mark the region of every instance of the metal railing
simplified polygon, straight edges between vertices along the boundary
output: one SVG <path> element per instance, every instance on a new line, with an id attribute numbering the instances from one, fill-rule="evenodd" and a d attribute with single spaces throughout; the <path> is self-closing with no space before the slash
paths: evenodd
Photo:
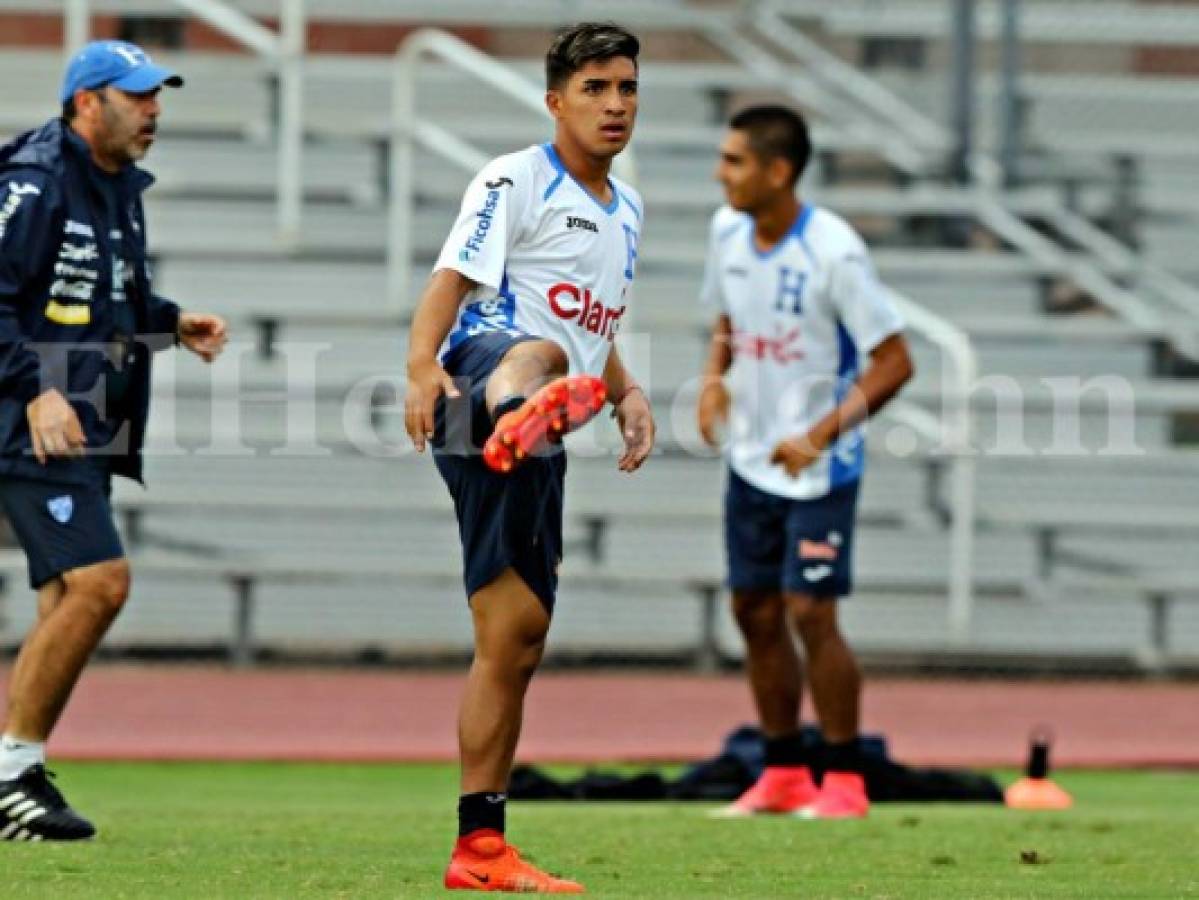
<path id="1" fill-rule="evenodd" d="M 172 4 L 226 35 L 270 63 L 279 77 L 279 99 L 276 126 L 278 155 L 277 178 L 277 234 L 279 242 L 284 248 L 293 249 L 299 245 L 302 214 L 303 88 L 303 66 L 306 41 L 306 18 L 305 0 L 278 0 L 277 9 L 280 24 L 278 34 L 263 26 L 244 12 L 219 0 L 169 0 Z M 66 0 L 64 11 L 64 51 L 68 57 L 90 39 L 91 0 Z"/>
<path id="2" fill-rule="evenodd" d="M 894 95 L 891 91 L 809 38 L 783 18 L 776 4 L 767 3 L 754 7 L 756 13 L 749 22 L 760 39 L 780 52 L 788 53 L 803 63 L 817 80 L 838 94 L 847 95 L 857 106 L 882 123 L 893 134 L 902 135 L 908 146 L 920 153 L 937 152 L 944 154 L 952 147 L 953 137 L 941 124 Z"/>
<path id="3" fill-rule="evenodd" d="M 971 395 L 978 376 L 978 359 L 970 338 L 963 330 L 893 290 L 890 294 L 908 327 L 939 347 L 949 364 L 948 375 L 941 387 L 942 412 L 922 427 L 908 415 L 907 424 L 931 437 L 930 429 L 934 427 L 937 440 L 934 452 L 949 462 L 949 591 L 947 617 L 950 637 L 963 645 L 970 639 L 974 607 L 973 568 L 976 519 L 976 469 Z"/>

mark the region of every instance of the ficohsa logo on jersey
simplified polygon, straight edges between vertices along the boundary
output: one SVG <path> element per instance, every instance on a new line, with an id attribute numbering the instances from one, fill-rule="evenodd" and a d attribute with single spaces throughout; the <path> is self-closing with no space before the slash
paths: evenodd
<path id="1" fill-rule="evenodd" d="M 469 262 L 474 255 L 482 251 L 482 247 L 492 226 L 494 215 L 499 203 L 501 187 L 513 185 L 513 181 L 505 176 L 493 181 L 485 182 L 489 190 L 483 206 L 478 212 L 475 230 L 466 241 L 459 255 L 460 262 Z"/>
<path id="2" fill-rule="evenodd" d="M 562 319 L 573 321 L 577 327 L 611 341 L 613 340 L 626 307 L 613 308 L 606 305 L 588 289 L 564 282 L 552 285 L 547 294 L 548 303 L 553 312 Z"/>

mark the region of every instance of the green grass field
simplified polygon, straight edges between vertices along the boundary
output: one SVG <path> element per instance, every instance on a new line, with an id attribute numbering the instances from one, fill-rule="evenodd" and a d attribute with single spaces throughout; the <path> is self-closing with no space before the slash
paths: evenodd
<path id="1" fill-rule="evenodd" d="M 1192 773 L 1064 773 L 1059 780 L 1076 794 L 1076 809 L 1063 813 L 1015 813 L 996 806 L 880 804 L 867 821 L 820 823 L 785 820 L 712 821 L 704 818 L 705 805 L 515 803 L 509 811 L 509 836 L 544 866 L 582 880 L 595 897 L 1016 898 L 1199 898 L 1199 776 Z M 96 820 L 102 836 L 86 845 L 0 844 L 0 880 L 6 897 L 387 898 L 436 896 L 454 828 L 455 771 L 449 766 L 77 764 L 59 766 L 60 783 L 76 807 Z"/>

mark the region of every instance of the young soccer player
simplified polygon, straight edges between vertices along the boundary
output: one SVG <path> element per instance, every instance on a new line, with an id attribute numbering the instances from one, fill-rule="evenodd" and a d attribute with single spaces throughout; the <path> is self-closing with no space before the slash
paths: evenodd
<path id="1" fill-rule="evenodd" d="M 628 303 L 642 221 L 641 199 L 632 188 L 609 176 L 611 160 L 628 144 L 637 111 L 637 38 L 613 24 L 582 23 L 560 32 L 546 55 L 547 106 L 556 122 L 554 140 L 493 160 L 474 178 L 419 304 L 410 334 L 406 427 L 419 451 L 432 441 L 437 465 L 453 497 L 463 546 L 465 587 L 474 624 L 475 652 L 460 710 L 459 733 L 462 773 L 458 837 L 444 883 L 455 889 L 581 893 L 578 883 L 552 876 L 524 861 L 505 837 L 505 791 L 517 743 L 526 688 L 542 654 L 554 604 L 562 545 L 562 502 L 566 459 L 557 443 L 564 433 L 584 425 L 610 400 L 626 444 L 617 466 L 628 473 L 637 469 L 653 449 L 654 427 L 649 405 L 612 343 Z"/>
<path id="2" fill-rule="evenodd" d="M 728 202 L 713 218 L 702 297 L 718 310 L 698 410 L 699 428 L 707 443 L 718 444 L 717 425 L 728 418 L 728 478 L 725 515 L 726 546 L 735 617 L 746 642 L 748 676 L 766 741 L 766 768 L 760 780 L 722 814 L 798 813 L 817 818 L 859 817 L 867 814 L 868 802 L 858 760 L 860 673 L 838 626 L 836 599 L 849 593 L 856 499 L 864 462 L 862 423 L 897 392 L 913 372 L 898 313 L 877 281 L 862 240 L 846 222 L 829 211 L 801 203 L 794 190 L 811 152 L 806 124 L 798 114 L 781 106 L 751 107 L 733 117 L 721 145 L 717 173 Z M 809 686 L 827 745 L 824 780 L 818 790 L 798 731 L 802 678 L 792 629 L 804 646 Z"/>

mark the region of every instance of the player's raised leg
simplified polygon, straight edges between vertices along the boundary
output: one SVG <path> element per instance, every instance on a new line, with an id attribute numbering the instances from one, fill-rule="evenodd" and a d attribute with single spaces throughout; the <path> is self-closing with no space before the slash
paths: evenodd
<path id="1" fill-rule="evenodd" d="M 867 815 L 869 805 L 858 748 L 860 712 L 861 674 L 855 658 L 839 627 L 836 601 L 832 598 L 820 598 L 805 594 L 787 593 L 786 600 L 789 614 L 804 646 L 812 697 L 826 742 L 825 771 L 818 796 L 800 812 L 806 818 L 855 818 Z"/>
<path id="2" fill-rule="evenodd" d="M 546 607 L 513 569 L 507 569 L 495 580 L 470 596 L 475 636 L 475 656 L 468 675 L 459 715 L 459 739 L 462 767 L 462 792 L 459 802 L 459 835 L 445 877 L 446 888 L 522 892 L 581 893 L 578 883 L 551 876 L 524 861 L 505 838 L 505 793 L 521 728 L 524 699 L 528 684 L 541 659 L 550 620 Z"/>

